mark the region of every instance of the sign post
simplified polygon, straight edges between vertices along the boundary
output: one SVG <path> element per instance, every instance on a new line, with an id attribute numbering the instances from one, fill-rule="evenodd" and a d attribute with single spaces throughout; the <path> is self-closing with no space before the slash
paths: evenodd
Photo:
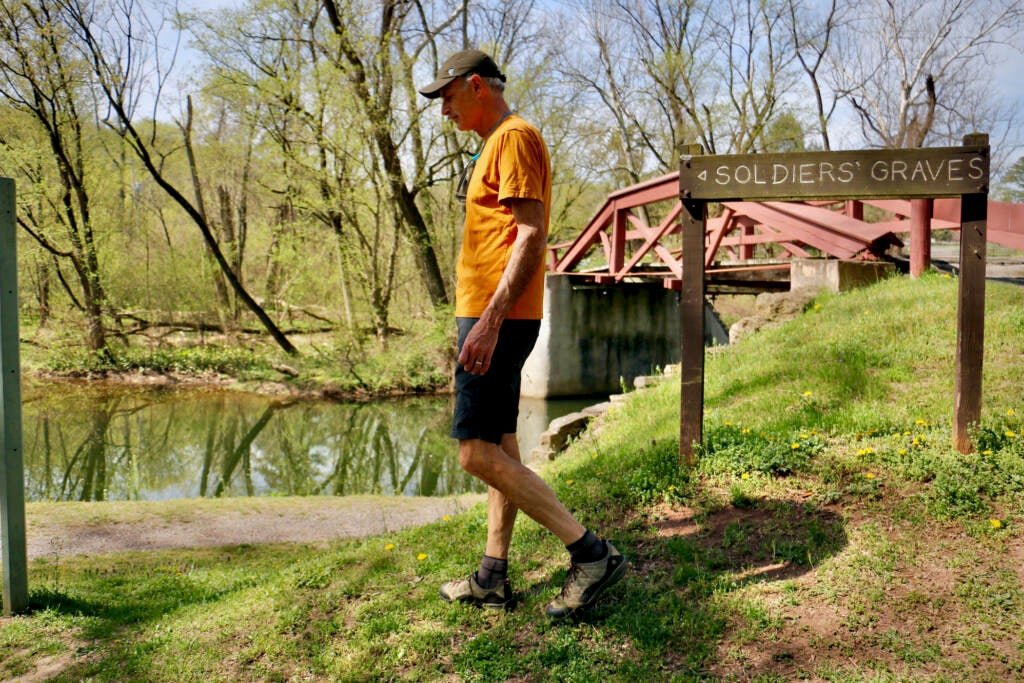
<path id="1" fill-rule="evenodd" d="M 682 199 L 683 210 L 680 215 L 682 238 L 682 284 L 680 302 L 681 313 L 680 362 L 681 387 L 680 404 L 680 456 L 687 465 L 693 466 L 697 464 L 696 453 L 692 447 L 684 448 L 683 444 L 691 445 L 702 441 L 703 400 L 704 392 L 704 326 L 705 260 L 704 256 L 707 210 L 707 202 L 690 199 L 688 190 L 682 190 Z M 700 145 L 693 145 L 687 150 L 693 155 L 702 153 Z M 684 157 L 683 166 L 687 166 L 691 157 Z"/>
<path id="2" fill-rule="evenodd" d="M 0 554 L 2 558 L 2 604 L 4 616 L 25 611 L 28 605 L 24 488 L 24 469 L 22 443 L 17 278 L 16 253 L 15 188 L 13 179 L 0 178 L 0 422 L 3 428 L 0 438 Z"/>
<path id="3" fill-rule="evenodd" d="M 989 148 L 987 134 L 965 135 L 963 147 L 794 153 L 770 155 L 726 155 L 704 156 L 692 152 L 682 156 L 680 167 L 680 196 L 683 207 L 683 318 L 687 318 L 687 293 L 703 296 L 704 276 L 703 251 L 708 201 L 748 201 L 857 200 L 887 198 L 919 199 L 961 197 L 961 245 L 953 434 L 954 446 L 962 453 L 970 452 L 969 426 L 980 421 L 983 336 Z M 695 344 L 703 345 L 703 321 L 685 321 L 682 333 L 680 457 L 687 463 L 695 462 L 695 447 L 702 442 L 703 397 L 703 356 L 697 364 L 690 356 Z M 691 250 L 700 255 L 695 259 L 687 257 Z"/>

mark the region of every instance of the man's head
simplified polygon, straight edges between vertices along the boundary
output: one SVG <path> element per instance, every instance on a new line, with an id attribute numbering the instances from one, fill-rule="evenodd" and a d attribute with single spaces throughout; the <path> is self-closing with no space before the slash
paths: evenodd
<path id="1" fill-rule="evenodd" d="M 504 83 L 506 79 L 490 56 L 480 50 L 465 50 L 456 53 L 449 57 L 441 66 L 433 82 L 419 90 L 421 94 L 430 99 L 434 99 L 440 96 L 443 88 L 460 77 L 476 74 L 484 78 L 496 78 L 499 82 Z"/>
<path id="2" fill-rule="evenodd" d="M 435 81 L 421 90 L 421 94 L 433 99 L 440 98 L 442 103 L 442 116 L 449 118 L 459 130 L 475 132 L 485 138 L 508 110 L 503 96 L 505 77 L 488 55 L 477 50 L 468 50 L 454 54 L 442 66 Z"/>

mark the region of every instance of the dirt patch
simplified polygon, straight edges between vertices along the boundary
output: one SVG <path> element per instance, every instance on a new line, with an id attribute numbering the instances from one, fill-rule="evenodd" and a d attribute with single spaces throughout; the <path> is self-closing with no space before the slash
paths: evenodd
<path id="1" fill-rule="evenodd" d="M 227 545 L 296 542 L 310 543 L 387 534 L 402 528 L 424 524 L 464 511 L 485 499 L 484 493 L 442 498 L 360 496 L 342 497 L 258 498 L 121 503 L 32 503 L 27 506 L 26 517 L 27 552 L 29 559 L 63 557 L 69 555 Z"/>

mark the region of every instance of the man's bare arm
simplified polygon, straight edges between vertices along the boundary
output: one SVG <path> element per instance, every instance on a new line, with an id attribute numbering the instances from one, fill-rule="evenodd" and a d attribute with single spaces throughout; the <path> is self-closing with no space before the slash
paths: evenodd
<path id="1" fill-rule="evenodd" d="M 459 362 L 471 372 L 482 374 L 488 369 L 497 339 L 498 330 L 509 311 L 523 294 L 537 269 L 543 266 L 546 252 L 545 211 L 543 203 L 533 199 L 515 199 L 507 201 L 516 221 L 517 235 L 510 258 L 495 293 L 487 307 L 463 344 Z"/>

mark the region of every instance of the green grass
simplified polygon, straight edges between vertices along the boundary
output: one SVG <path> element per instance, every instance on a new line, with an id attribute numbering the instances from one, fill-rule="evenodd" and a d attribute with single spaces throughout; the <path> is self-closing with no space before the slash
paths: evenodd
<path id="1" fill-rule="evenodd" d="M 900 278 L 842 295 L 822 296 L 802 317 L 708 356 L 704 447 L 693 471 L 678 467 L 678 383 L 671 380 L 631 395 L 542 473 L 581 520 L 615 540 L 632 560 L 632 573 L 579 620 L 552 624 L 541 613 L 565 576 L 565 551 L 530 519 L 519 518 L 511 558 L 511 578 L 520 598 L 515 611 L 497 614 L 441 601 L 438 584 L 469 571 L 479 559 L 487 521 L 481 508 L 427 526 L 381 537 L 317 547 L 288 545 L 112 555 L 32 562 L 30 614 L 0 622 L 0 676 L 14 677 L 45 668 L 49 680 L 144 681 L 581 681 L 802 680 L 851 681 L 1000 681 L 1024 679 L 1024 536 L 1024 343 L 1024 293 L 998 283 L 988 285 L 983 415 L 969 456 L 951 448 L 956 280 L 936 275 L 914 280 Z"/>

